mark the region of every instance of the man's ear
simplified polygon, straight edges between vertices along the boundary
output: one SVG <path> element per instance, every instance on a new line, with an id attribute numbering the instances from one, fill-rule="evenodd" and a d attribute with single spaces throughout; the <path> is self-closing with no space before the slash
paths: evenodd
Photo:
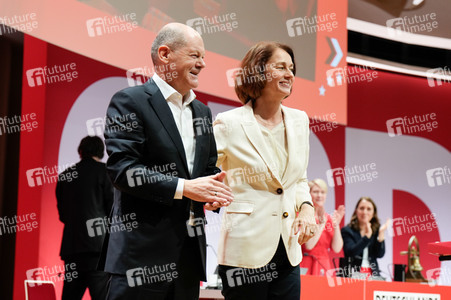
<path id="1" fill-rule="evenodd" d="M 161 45 L 158 49 L 158 56 L 161 62 L 162 61 L 164 63 L 169 63 L 169 57 L 171 50 L 168 46 L 164 45 Z"/>

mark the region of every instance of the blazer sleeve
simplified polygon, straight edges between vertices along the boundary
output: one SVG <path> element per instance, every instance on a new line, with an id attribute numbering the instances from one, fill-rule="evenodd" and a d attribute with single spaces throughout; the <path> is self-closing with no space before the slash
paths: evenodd
<path id="1" fill-rule="evenodd" d="M 214 133 L 216 144 L 217 155 L 217 159 L 216 166 L 219 166 L 218 167 L 222 165 L 226 159 L 226 149 L 228 133 L 228 129 L 227 125 L 222 119 L 222 115 L 223 114 L 219 113 L 216 118 L 213 124 Z"/>
<path id="2" fill-rule="evenodd" d="M 385 241 L 379 242 L 377 239 L 378 233 L 380 232 L 377 232 L 374 236 L 373 234 L 374 239 L 373 250 L 373 255 L 377 258 L 381 258 L 384 256 L 385 252 Z"/>
<path id="3" fill-rule="evenodd" d="M 212 129 L 210 132 L 210 147 L 208 163 L 207 168 L 204 174 L 204 176 L 214 175 L 212 174 L 220 173 L 221 171 L 216 165 L 218 157 L 217 151 L 217 147 L 215 139 L 215 136 Z M 211 123 L 212 117 L 210 108 L 206 107 L 207 111 L 208 111 L 207 114 L 210 121 L 210 125 L 211 127 Z"/>
<path id="4" fill-rule="evenodd" d="M 309 159 L 309 120 L 307 115 L 305 112 L 301 112 L 302 114 L 302 118 L 303 122 L 299 125 L 302 127 L 298 129 L 303 133 L 302 137 L 306 139 L 305 142 L 306 145 L 304 153 L 300 153 L 300 155 L 303 155 L 303 163 L 305 167 L 305 171 L 302 176 L 298 179 L 297 183 L 296 200 L 296 205 L 297 211 L 300 211 L 302 203 L 307 201 L 313 204 L 310 193 L 310 189 L 308 185 L 307 170 L 308 163 Z"/>
<path id="5" fill-rule="evenodd" d="M 109 156 L 107 163 L 107 170 L 113 184 L 119 190 L 140 198 L 157 202 L 163 204 L 172 205 L 177 184 L 179 178 L 169 176 L 148 168 L 144 163 L 144 158 L 146 154 L 146 134 L 156 134 L 154 133 L 144 133 L 144 117 L 138 105 L 137 101 L 145 96 L 138 95 L 131 95 L 131 92 L 120 91 L 113 96 L 107 111 L 107 120 L 104 133 L 107 152 Z M 129 183 L 127 176 L 127 171 L 134 176 L 140 176 L 142 184 L 136 185 Z M 117 128 L 131 128 L 131 131 L 123 130 L 117 130 Z M 131 121 L 135 122 L 131 126 L 127 122 Z"/>
<path id="6" fill-rule="evenodd" d="M 359 236 L 358 237 L 349 226 L 344 226 L 341 231 L 343 240 L 344 247 L 343 245 L 343 250 L 346 257 L 355 257 L 362 254 L 365 247 L 367 247 L 370 241 L 370 240 L 367 236 L 361 237 L 359 232 Z"/>

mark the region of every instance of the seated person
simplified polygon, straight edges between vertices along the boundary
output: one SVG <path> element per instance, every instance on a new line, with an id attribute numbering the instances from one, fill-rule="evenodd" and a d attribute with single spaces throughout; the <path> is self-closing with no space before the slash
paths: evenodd
<path id="1" fill-rule="evenodd" d="M 341 231 L 344 244 L 343 250 L 346 259 L 350 258 L 351 266 L 355 272 L 366 274 L 366 279 L 370 276 L 375 277 L 380 277 L 380 270 L 377 262 L 377 258 L 382 258 L 385 253 L 385 230 L 387 229 L 390 219 L 381 227 L 377 213 L 377 207 L 372 199 L 368 197 L 361 197 L 358 201 L 350 222 L 347 226 L 343 227 Z"/>

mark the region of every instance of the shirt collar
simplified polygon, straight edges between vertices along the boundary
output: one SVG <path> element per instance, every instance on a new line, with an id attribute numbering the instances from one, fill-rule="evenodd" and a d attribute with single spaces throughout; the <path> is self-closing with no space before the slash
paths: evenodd
<path id="1" fill-rule="evenodd" d="M 170 85 L 162 79 L 155 73 L 152 77 L 152 79 L 160 90 L 162 94 L 166 101 L 176 102 L 176 104 L 185 106 L 189 105 L 191 102 L 195 100 L 196 96 L 194 92 L 190 89 L 189 91 L 183 98 L 184 101 L 182 101 L 182 95 Z"/>

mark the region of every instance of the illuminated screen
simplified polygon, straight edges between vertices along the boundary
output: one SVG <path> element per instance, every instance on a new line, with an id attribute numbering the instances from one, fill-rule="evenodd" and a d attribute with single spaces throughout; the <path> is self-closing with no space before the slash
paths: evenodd
<path id="1" fill-rule="evenodd" d="M 123 69 L 125 78 L 128 70 L 144 70 L 143 75 L 151 76 L 145 70 L 152 70 L 150 55 L 150 46 L 158 30 L 166 23 L 175 21 L 190 25 L 201 33 L 207 50 L 205 59 L 207 66 L 200 75 L 199 91 L 233 101 L 238 101 L 228 71 L 238 67 L 247 50 L 258 41 L 273 40 L 288 44 L 294 49 L 297 66 L 297 73 L 292 95 L 284 101 L 285 105 L 303 110 L 311 117 L 320 117 L 335 112 L 337 122 L 346 124 L 346 80 L 335 78 L 336 74 L 342 74 L 345 66 L 347 35 L 346 27 L 347 3 L 328 0 L 297 1 L 293 0 L 222 0 L 164 1 L 144 0 L 130 1 L 108 0 L 78 1 L 74 0 L 58 1 L 45 0 L 39 1 L 13 1 L 0 0 L 2 11 L 1 23 L 16 28 L 45 41 L 85 56 Z M 36 27 L 25 26 L 33 21 Z"/>

